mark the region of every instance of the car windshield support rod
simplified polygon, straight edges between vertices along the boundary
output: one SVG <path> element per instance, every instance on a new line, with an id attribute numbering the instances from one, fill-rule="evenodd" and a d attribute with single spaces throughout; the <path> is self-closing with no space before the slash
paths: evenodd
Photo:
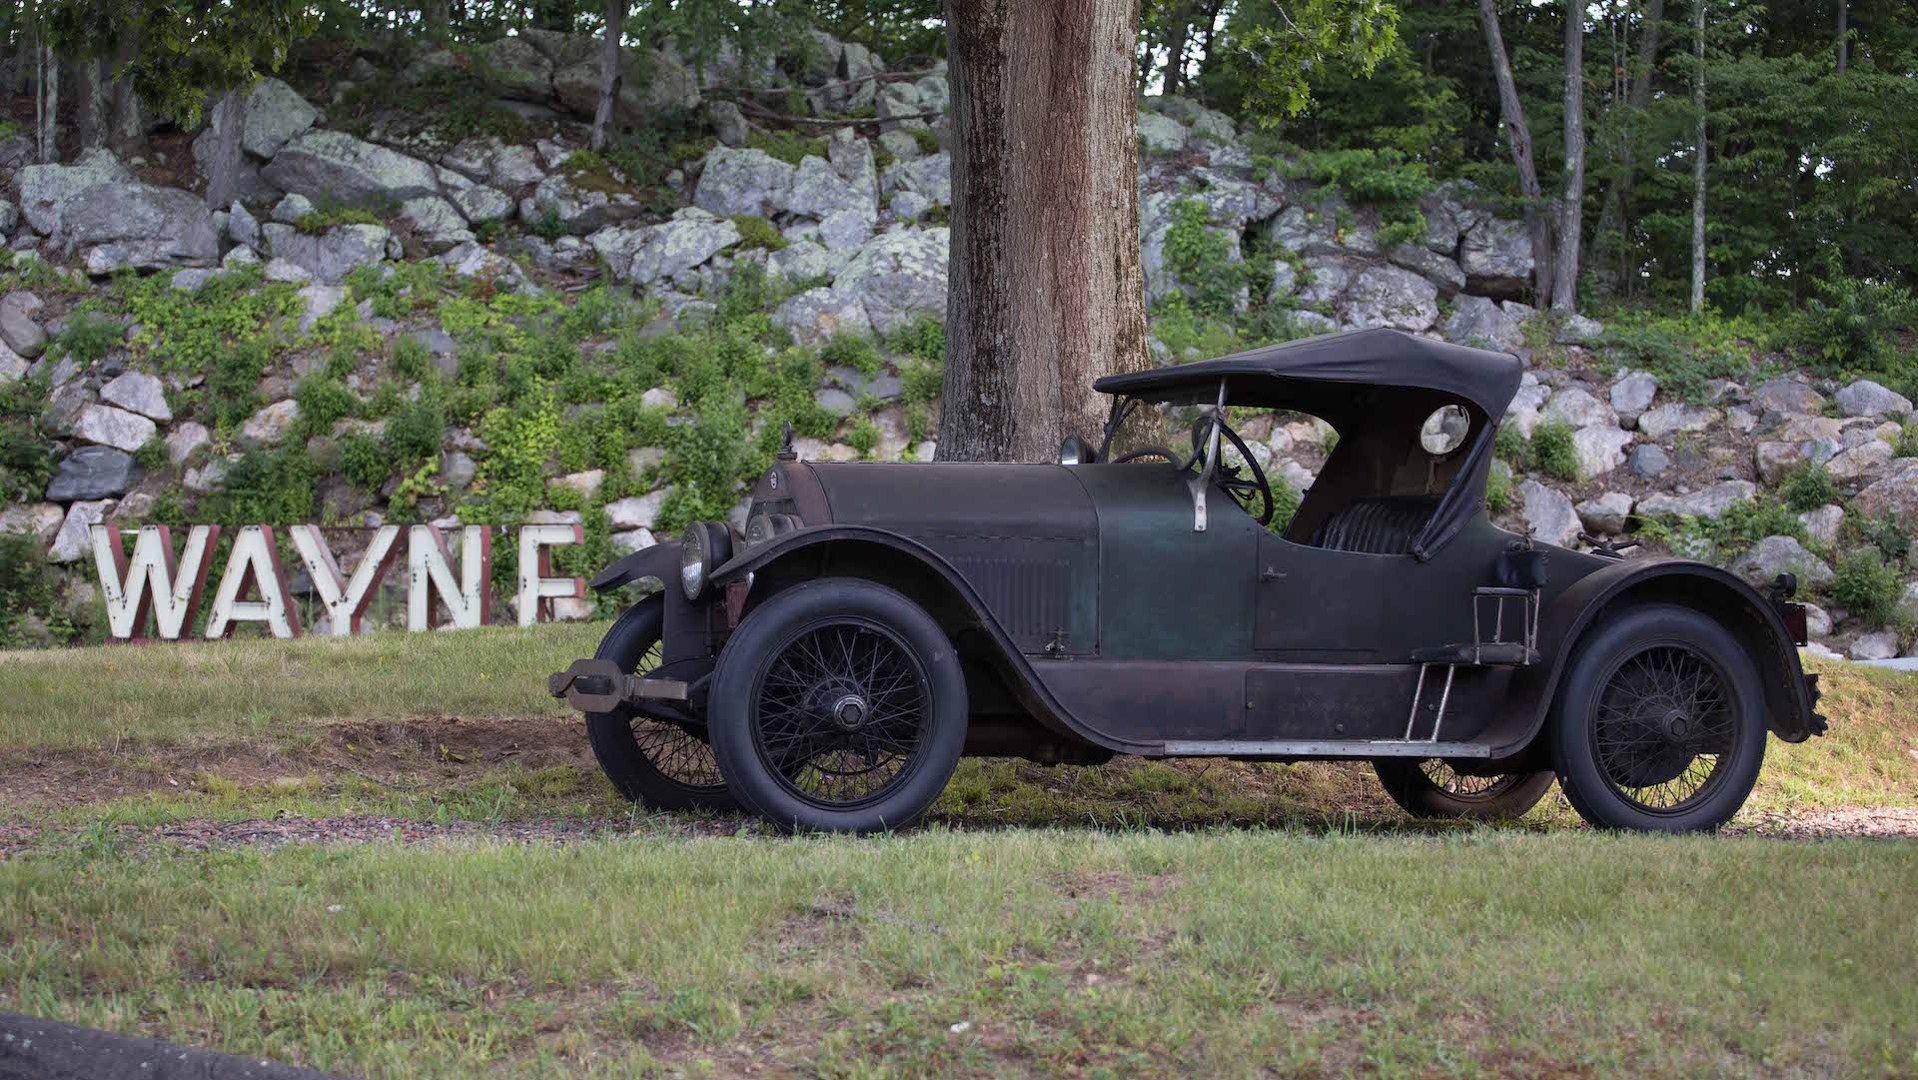
<path id="1" fill-rule="evenodd" d="M 1227 381 L 1222 377 L 1219 388 L 1204 452 L 1204 463 L 1199 471 L 1189 482 L 1194 504 L 1194 532 L 1204 532 L 1207 528 L 1207 508 L 1206 501 L 1207 489 L 1217 469 L 1227 386 Z"/>

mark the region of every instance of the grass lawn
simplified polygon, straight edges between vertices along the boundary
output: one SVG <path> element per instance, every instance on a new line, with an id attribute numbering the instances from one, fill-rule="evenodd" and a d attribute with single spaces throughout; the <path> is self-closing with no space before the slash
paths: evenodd
<path id="1" fill-rule="evenodd" d="M 34 827 L 43 837 L 0 863 L 0 1008 L 378 1076 L 936 1073 L 1534 1075 L 1544 1073 L 1911 1075 L 1918 1065 L 1918 844 L 1902 841 L 1620 837 L 1579 829 L 1555 798 L 1518 828 L 1403 828 L 1362 768 L 1127 762 L 1094 770 L 967 762 L 928 829 L 883 839 L 783 838 L 733 824 L 626 815 L 584 756 L 581 734 L 542 694 L 544 674 L 590 649 L 602 626 L 297 642 L 248 642 L 0 655 L 0 827 Z M 1795 748 L 1774 742 L 1750 816 L 1829 807 L 1918 807 L 1918 679 L 1841 667 L 1825 673 L 1833 735 Z M 161 822 L 350 814 L 482 824 L 460 840 L 188 850 L 140 831 Z M 601 823 L 596 839 L 512 844 L 486 837 L 484 825 L 540 818 Z"/>

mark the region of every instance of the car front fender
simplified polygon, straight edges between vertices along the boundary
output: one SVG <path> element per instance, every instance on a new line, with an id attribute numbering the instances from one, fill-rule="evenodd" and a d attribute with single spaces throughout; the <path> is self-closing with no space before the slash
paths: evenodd
<path id="1" fill-rule="evenodd" d="M 605 567 L 591 581 L 591 589 L 600 592 L 610 591 L 644 578 L 658 578 L 663 587 L 674 581 L 679 573 L 680 545 L 677 541 L 657 544 L 631 553 Z"/>
<path id="2" fill-rule="evenodd" d="M 1816 686 L 1804 674 L 1792 636 L 1772 602 L 1736 575 L 1706 564 L 1676 559 L 1626 560 L 1588 574 L 1560 593 L 1540 614 L 1538 646 L 1543 662 L 1523 671 L 1512 683 L 1512 701 L 1495 732 L 1488 732 L 1498 757 L 1519 753 L 1536 736 L 1548 717 L 1554 696 L 1580 639 L 1610 610 L 1629 603 L 1648 601 L 1668 602 L 1693 607 L 1718 620 L 1743 643 L 1751 655 L 1763 681 L 1770 729 L 1783 741 L 1797 743 L 1825 730 L 1825 720 L 1815 712 Z"/>

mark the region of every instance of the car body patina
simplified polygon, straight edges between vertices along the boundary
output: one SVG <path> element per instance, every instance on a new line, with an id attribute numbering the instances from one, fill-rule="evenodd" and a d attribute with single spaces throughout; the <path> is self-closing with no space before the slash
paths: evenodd
<path id="1" fill-rule="evenodd" d="M 605 590 L 656 577 L 665 587 L 627 611 L 595 657 L 553 677 L 552 690 L 585 712 L 596 753 L 621 791 L 661 808 L 742 805 L 788 827 L 861 831 L 906 825 L 925 812 L 962 754 L 1022 756 L 1044 762 L 1098 763 L 1116 754 L 1261 760 L 1371 759 L 1393 798 L 1415 815 L 1487 818 L 1522 814 L 1557 777 L 1577 810 L 1597 825 L 1671 831 L 1715 828 L 1743 805 L 1771 734 L 1792 743 L 1822 731 L 1814 681 L 1799 668 L 1804 616 L 1785 578 L 1765 593 L 1708 564 L 1542 545 L 1493 525 L 1483 500 L 1498 422 L 1520 381 L 1514 357 L 1379 330 L 1312 338 L 1213 360 L 1100 379 L 1114 406 L 1101 447 L 1068 439 L 1060 464 L 802 463 L 785 454 L 757 482 L 744 537 L 710 521 L 608 567 L 593 584 Z M 1272 489 L 1229 417 L 1266 410 L 1318 416 L 1337 433 L 1337 444 L 1290 519 L 1274 529 Z M 1192 417 L 1189 450 L 1111 450 L 1128 423 L 1153 410 Z"/>

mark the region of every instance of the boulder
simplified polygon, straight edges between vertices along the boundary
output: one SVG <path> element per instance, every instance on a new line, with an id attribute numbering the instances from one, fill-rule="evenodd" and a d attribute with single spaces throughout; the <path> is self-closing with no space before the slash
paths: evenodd
<path id="1" fill-rule="evenodd" d="M 880 191 L 888 195 L 897 191 L 911 191 L 923 195 L 937 206 L 948 206 L 951 202 L 951 158 L 947 152 L 942 151 L 919 158 L 895 163 L 886 169 L 880 178 Z"/>
<path id="2" fill-rule="evenodd" d="M 164 384 L 156 377 L 145 372 L 127 371 L 107 382 L 101 389 L 101 399 L 107 403 L 165 424 L 172 420 L 172 413 L 166 398 Z"/>
<path id="3" fill-rule="evenodd" d="M 248 153 L 263 159 L 271 159 L 291 140 L 309 130 L 320 117 L 320 112 L 283 81 L 270 77 L 256 83 L 245 99 L 242 114 L 242 148 Z M 221 128 L 226 103 L 223 97 L 208 114 L 208 133 Z"/>
<path id="4" fill-rule="evenodd" d="M 1614 381 L 1609 394 L 1611 404 L 1621 423 L 1628 425 L 1635 424 L 1638 418 L 1651 407 L 1659 386 L 1656 377 L 1646 372 L 1628 371 L 1623 373 Z"/>
<path id="5" fill-rule="evenodd" d="M 1185 147 L 1189 134 L 1187 128 L 1174 119 L 1142 108 L 1137 116 L 1137 135 L 1141 149 L 1148 155 L 1170 155 L 1178 152 Z"/>
<path id="6" fill-rule="evenodd" d="M 290 399 L 285 399 L 261 408 L 245 421 L 240 432 L 241 442 L 255 446 L 274 445 L 282 441 L 299 419 L 300 411 L 298 403 Z"/>
<path id="7" fill-rule="evenodd" d="M 495 188 L 480 183 L 451 195 L 451 201 L 460 214 L 469 222 L 476 225 L 509 219 L 515 215 L 516 205 L 510 197 Z"/>
<path id="8" fill-rule="evenodd" d="M 262 228 L 275 260 L 283 260 L 306 271 L 312 279 L 328 285 L 337 285 L 357 267 L 381 263 L 385 259 L 391 232 L 383 226 L 366 224 L 338 225 L 319 235 L 308 235 L 295 227 L 275 222 Z"/>
<path id="9" fill-rule="evenodd" d="M 546 174 L 540 165 L 536 151 L 531 147 L 520 145 L 507 145 L 494 136 L 467 138 L 442 156 L 441 163 L 477 183 L 488 184 L 505 192 L 518 192 L 545 179 Z"/>
<path id="10" fill-rule="evenodd" d="M 1630 495 L 1619 492 L 1608 492 L 1594 498 L 1578 503 L 1575 508 L 1578 517 L 1587 532 L 1600 536 L 1610 536 L 1622 534 L 1626 528 L 1634 503 Z"/>
<path id="11" fill-rule="evenodd" d="M 605 510 L 610 525 L 614 530 L 651 529 L 657 525 L 659 514 L 669 491 L 663 488 L 645 495 L 629 497 L 606 505 Z"/>
<path id="12" fill-rule="evenodd" d="M 1762 411 L 1781 414 L 1789 416 L 1821 413 L 1825 403 L 1825 397 L 1800 380 L 1780 378 L 1772 380 L 1760 385 L 1752 394 L 1753 403 Z"/>
<path id="13" fill-rule="evenodd" d="M 94 186 L 110 183 L 129 183 L 134 181 L 132 174 L 111 152 L 104 149 L 85 151 L 72 165 L 47 164 L 26 166 L 18 171 L 12 184 L 19 200 L 21 213 L 36 233 L 51 236 L 60 230 L 64 208 L 70 200 Z"/>
<path id="14" fill-rule="evenodd" d="M 1918 458 L 1900 458 L 1892 462 L 1881 476 L 1858 493 L 1851 505 L 1852 510 L 1869 518 L 1887 514 L 1897 518 L 1908 530 L 1918 526 Z"/>
<path id="15" fill-rule="evenodd" d="M 1523 335 L 1521 325 L 1505 313 L 1496 301 L 1483 296 L 1460 295 L 1456 300 L 1453 312 L 1443 325 L 1442 332 L 1446 340 L 1459 344 L 1510 352 L 1523 348 Z"/>
<path id="16" fill-rule="evenodd" d="M 1851 417 L 1906 416 L 1912 413 L 1913 405 L 1910 400 L 1872 380 L 1858 379 L 1836 393 L 1835 400 L 1842 414 Z"/>
<path id="17" fill-rule="evenodd" d="M 17 381 L 26 375 L 31 366 L 27 360 L 16 353 L 2 340 L 0 340 L 0 386 Z"/>
<path id="18" fill-rule="evenodd" d="M 1798 514 L 1797 519 L 1804 527 L 1811 541 L 1824 547 L 1831 548 L 1837 544 L 1841 527 L 1845 518 L 1845 512 L 1841 506 L 1829 504 Z"/>
<path id="19" fill-rule="evenodd" d="M 1573 434 L 1573 446 L 1581 479 L 1588 480 L 1604 475 L 1622 466 L 1625 462 L 1625 448 L 1633 442 L 1634 435 L 1615 426 L 1599 424 L 1576 429 Z"/>
<path id="20" fill-rule="evenodd" d="M 1389 327 L 1421 334 L 1438 320 L 1437 286 L 1417 274 L 1393 265 L 1374 265 L 1358 273 L 1346 291 L 1346 321 L 1357 328 Z"/>
<path id="21" fill-rule="evenodd" d="M 1874 439 L 1833 455 L 1824 465 L 1827 474 L 1842 487 L 1855 489 L 1877 479 L 1897 456 L 1893 447 L 1882 441 Z"/>
<path id="22" fill-rule="evenodd" d="M 460 245 L 439 256 L 437 260 L 455 275 L 464 278 L 494 282 L 519 291 L 526 291 L 535 287 L 519 265 L 494 253 L 475 241 Z"/>
<path id="23" fill-rule="evenodd" d="M 895 226 L 861 249 L 835 281 L 834 290 L 863 306 L 876 333 L 890 334 L 906 328 L 922 317 L 944 317 L 948 278 L 949 232 L 946 228 L 915 229 Z"/>
<path id="24" fill-rule="evenodd" d="M 881 148 L 897 161 L 906 161 L 916 159 L 925 153 L 918 141 L 910 132 L 895 130 L 881 133 L 876 140 Z"/>
<path id="25" fill-rule="evenodd" d="M 909 222 L 918 220 L 934 209 L 930 199 L 916 192 L 908 191 L 900 191 L 893 194 L 888 205 L 892 212 L 899 220 Z"/>
<path id="26" fill-rule="evenodd" d="M 329 286 L 315 283 L 302 286 L 296 294 L 304 307 L 299 322 L 300 333 L 310 333 L 319 323 L 339 307 L 346 297 L 347 289 L 343 286 Z"/>
<path id="27" fill-rule="evenodd" d="M 431 164 L 335 130 L 313 128 L 290 141 L 262 171 L 263 178 L 281 190 L 336 204 L 364 206 L 389 206 L 422 196 L 439 194 L 438 178 Z"/>
<path id="28" fill-rule="evenodd" d="M 398 208 L 397 220 L 411 231 L 413 238 L 429 253 L 437 254 L 475 239 L 464 217 L 454 205 L 441 196 L 423 196 L 404 201 Z"/>
<path id="29" fill-rule="evenodd" d="M 622 49 L 624 77 L 614 116 L 623 125 L 640 126 L 657 120 L 662 112 L 688 112 L 698 108 L 702 99 L 697 81 L 687 68 L 660 49 Z M 553 95 L 562 106 L 579 116 L 591 117 L 596 113 L 600 95 L 601 64 L 598 58 L 599 44 L 594 43 L 590 58 L 557 69 L 552 78 Z"/>
<path id="30" fill-rule="evenodd" d="M 619 277 L 642 285 L 683 277 L 741 238 L 736 224 L 694 207 L 683 208 L 665 223 L 643 226 L 617 226 L 594 233 L 587 240 Z"/>
<path id="31" fill-rule="evenodd" d="M 506 36 L 482 45 L 476 50 L 478 58 L 498 85 L 501 95 L 508 98 L 544 104 L 552 95 L 554 70 L 552 61 L 530 41 L 521 36 Z"/>
<path id="32" fill-rule="evenodd" d="M 97 184 L 78 194 L 64 204 L 55 240 L 70 254 L 84 250 L 88 273 L 103 275 L 123 268 L 154 269 L 176 265 L 215 265 L 220 257 L 219 236 L 205 202 L 188 192 L 134 182 Z"/>
<path id="33" fill-rule="evenodd" d="M 155 437 L 158 427 L 145 417 L 114 407 L 95 403 L 86 405 L 80 410 L 73 429 L 74 437 L 82 441 L 110 447 L 130 453 L 138 450 Z"/>
<path id="34" fill-rule="evenodd" d="M 317 208 L 312 200 L 301 194 L 291 193 L 284 196 L 277 201 L 270 213 L 271 221 L 295 226 L 304 219 L 317 213 Z"/>
<path id="35" fill-rule="evenodd" d="M 792 177 L 783 208 L 793 214 L 823 219 L 843 211 L 851 212 L 869 223 L 876 217 L 874 194 L 870 185 L 862 188 L 846 180 L 825 159 L 809 156 L 802 159 Z"/>
<path id="36" fill-rule="evenodd" d="M 1567 345 L 1589 345 L 1598 341 L 1604 332 L 1603 324 L 1596 320 L 1581 314 L 1574 313 L 1569 315 L 1553 336 L 1554 344 Z"/>
<path id="37" fill-rule="evenodd" d="M 1457 293 L 1465 287 L 1466 281 L 1462 270 L 1454 259 L 1417 244 L 1402 244 L 1392 249 L 1386 256 L 1392 263 L 1417 273 L 1438 288 L 1439 294 L 1449 296 Z"/>
<path id="38" fill-rule="evenodd" d="M 58 502 L 98 499 L 123 494 L 141 481 L 144 472 L 129 452 L 102 445 L 91 445 L 78 448 L 61 460 L 45 494 L 46 499 Z"/>
<path id="39" fill-rule="evenodd" d="M 1580 385 L 1564 387 L 1553 394 L 1541 412 L 1543 420 L 1564 422 L 1575 429 L 1589 427 L 1618 427 L 1616 416 L 1609 405 L 1600 401 Z"/>
<path id="40" fill-rule="evenodd" d="M 789 244 L 784 249 L 767 253 L 766 264 L 769 275 L 791 282 L 811 281 L 834 278 L 851 259 L 853 253 L 828 251 L 824 246 L 811 240 L 800 240 Z"/>
<path id="41" fill-rule="evenodd" d="M 1721 415 L 1716 409 L 1677 402 L 1669 402 L 1646 411 L 1637 418 L 1637 429 L 1649 439 L 1662 440 L 1674 434 L 1706 431 L 1720 420 Z"/>
<path id="42" fill-rule="evenodd" d="M 1898 656 L 1899 637 L 1894 631 L 1882 630 L 1864 634 L 1852 642 L 1847 651 L 1851 659 L 1862 661 L 1885 660 Z"/>
<path id="43" fill-rule="evenodd" d="M 52 542 L 48 555 L 50 561 L 60 564 L 72 563 L 92 554 L 90 527 L 101 522 L 115 504 L 110 500 L 76 501 L 68 509 L 65 517 Z"/>
<path id="44" fill-rule="evenodd" d="M 47 335 L 37 316 L 44 305 L 37 295 L 22 291 L 13 291 L 0 298 L 0 343 L 22 358 L 32 361 L 46 351 Z"/>
<path id="45" fill-rule="evenodd" d="M 861 336 L 872 333 L 872 325 L 862 303 L 830 287 L 818 287 L 792 296 L 782 303 L 773 315 L 774 323 L 790 331 L 800 344 L 817 345 L 843 334 Z"/>
<path id="46" fill-rule="evenodd" d="M 554 219 L 569 232 L 583 234 L 638 216 L 641 209 L 640 201 L 631 192 L 583 183 L 578 178 L 562 173 L 556 173 L 541 180 L 530 195 L 520 201 L 519 215 L 530 225 Z"/>
<path id="47" fill-rule="evenodd" d="M 1527 479 L 1518 484 L 1517 493 L 1521 502 L 1521 515 L 1533 537 L 1540 542 L 1568 547 L 1576 540 L 1581 524 L 1572 502 L 1566 495 L 1533 479 Z"/>
<path id="48" fill-rule="evenodd" d="M 191 421 L 174 426 L 165 439 L 169 463 L 177 467 L 186 462 L 194 452 L 211 441 L 211 433 L 205 425 Z"/>
<path id="49" fill-rule="evenodd" d="M 1830 584 L 1835 576 L 1830 566 L 1809 551 L 1794 537 L 1782 535 L 1766 536 L 1733 564 L 1731 570 L 1752 583 L 1761 587 L 1769 584 L 1781 573 L 1794 573 L 1801 586 L 1820 588 Z"/>
<path id="50" fill-rule="evenodd" d="M 1524 223 L 1487 216 L 1463 235 L 1459 251 L 1459 262 L 1472 292 L 1497 297 L 1514 297 L 1530 289 L 1534 268 L 1531 240 Z"/>
<path id="51" fill-rule="evenodd" d="M 699 208 L 724 217 L 745 214 L 769 216 L 785 205 L 793 182 L 795 168 L 757 149 L 737 149 L 721 146 L 710 151 L 705 159 L 694 195 L 694 203 Z"/>
<path id="52" fill-rule="evenodd" d="M 1660 447 L 1650 444 L 1639 444 L 1632 449 L 1628 458 L 1628 465 L 1633 475 L 1642 480 L 1654 479 L 1669 469 L 1672 463 L 1669 454 Z"/>
<path id="53" fill-rule="evenodd" d="M 1726 480 L 1697 491 L 1683 495 L 1662 493 L 1649 496 L 1639 501 L 1635 510 L 1641 517 L 1659 515 L 1715 519 L 1721 516 L 1733 506 L 1754 501 L 1757 493 L 1756 485 L 1746 480 Z"/>
<path id="54" fill-rule="evenodd" d="M 32 536 L 43 545 L 51 542 L 60 529 L 66 515 L 64 510 L 59 505 L 44 502 L 11 506 L 0 511 L 0 534 L 22 534 Z"/>

